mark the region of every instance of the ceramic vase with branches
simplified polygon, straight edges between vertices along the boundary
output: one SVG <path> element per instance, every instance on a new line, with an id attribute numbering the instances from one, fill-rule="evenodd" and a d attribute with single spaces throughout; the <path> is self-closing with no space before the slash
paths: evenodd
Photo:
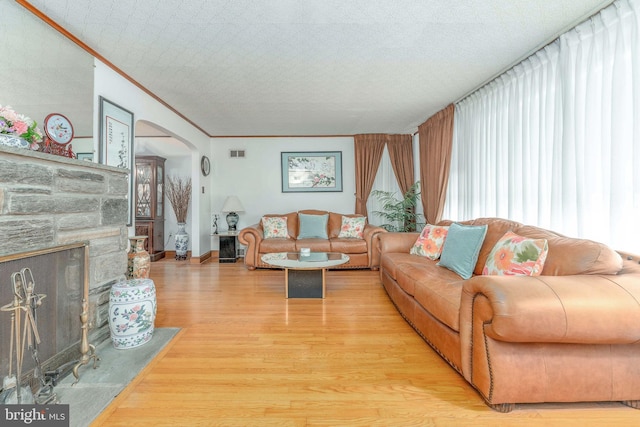
<path id="1" fill-rule="evenodd" d="M 185 229 L 187 215 L 191 198 L 192 186 L 191 178 L 187 178 L 168 176 L 167 181 L 167 186 L 166 191 L 167 197 L 173 209 L 178 225 L 178 230 L 175 236 L 176 251 L 175 260 L 186 260 L 189 240 L 189 236 Z"/>

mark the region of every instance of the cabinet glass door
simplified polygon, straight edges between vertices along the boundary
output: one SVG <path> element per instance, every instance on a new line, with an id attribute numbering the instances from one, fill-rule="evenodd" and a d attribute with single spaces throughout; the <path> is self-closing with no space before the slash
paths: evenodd
<path id="1" fill-rule="evenodd" d="M 138 163 L 136 166 L 136 182 L 137 186 L 136 191 L 136 217 L 151 217 L 151 204 L 152 190 L 151 186 L 152 178 L 152 169 L 150 164 L 146 163 Z"/>
<path id="2" fill-rule="evenodd" d="M 163 217 L 164 205 L 164 173 L 162 165 L 157 165 L 157 177 L 156 175 L 157 182 L 157 192 L 156 213 L 156 217 L 161 218 Z"/>

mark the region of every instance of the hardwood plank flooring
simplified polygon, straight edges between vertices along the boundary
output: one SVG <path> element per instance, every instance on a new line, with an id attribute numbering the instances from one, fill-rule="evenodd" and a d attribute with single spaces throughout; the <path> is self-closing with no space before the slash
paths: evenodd
<path id="1" fill-rule="evenodd" d="M 512 413 L 504 414 L 489 409 L 478 394 L 423 341 L 401 317 L 382 288 L 376 271 L 330 271 L 327 275 L 327 295 L 325 299 L 284 299 L 284 272 L 277 270 L 248 271 L 240 261 L 235 264 L 218 264 L 216 259 L 201 265 L 167 259 L 152 264 L 151 277 L 156 285 L 158 302 L 157 327 L 182 327 L 180 333 L 114 401 L 94 422 L 93 426 L 519 426 L 615 426 L 640 425 L 640 412 L 618 403 L 597 403 L 518 405 Z"/>

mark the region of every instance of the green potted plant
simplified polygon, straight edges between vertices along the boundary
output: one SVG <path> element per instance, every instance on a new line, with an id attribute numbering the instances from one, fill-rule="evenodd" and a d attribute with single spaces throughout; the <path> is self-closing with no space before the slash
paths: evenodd
<path id="1" fill-rule="evenodd" d="M 374 211 L 373 213 L 381 217 L 386 224 L 379 225 L 388 231 L 403 232 L 411 232 L 421 230 L 425 224 L 423 215 L 416 213 L 415 208 L 417 204 L 420 193 L 420 182 L 417 180 L 401 198 L 398 198 L 395 192 L 377 190 L 373 190 L 370 194 L 382 203 L 382 211 Z"/>

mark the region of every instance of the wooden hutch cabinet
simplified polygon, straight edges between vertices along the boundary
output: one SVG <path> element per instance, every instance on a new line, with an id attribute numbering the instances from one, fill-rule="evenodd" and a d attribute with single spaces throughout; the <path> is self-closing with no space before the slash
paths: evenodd
<path id="1" fill-rule="evenodd" d="M 165 219 L 164 210 L 165 159 L 158 156 L 135 156 L 135 177 L 136 181 L 135 190 L 135 235 L 147 235 L 146 247 L 152 262 L 165 257 L 164 241 L 164 223 Z"/>

